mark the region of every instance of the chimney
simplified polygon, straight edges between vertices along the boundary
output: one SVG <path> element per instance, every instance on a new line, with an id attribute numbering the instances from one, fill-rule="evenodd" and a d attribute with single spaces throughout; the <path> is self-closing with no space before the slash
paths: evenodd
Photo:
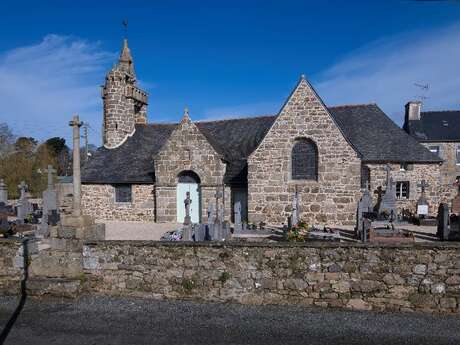
<path id="1" fill-rule="evenodd" d="M 421 112 L 422 102 L 418 101 L 409 101 L 405 106 L 405 120 L 406 124 L 408 121 L 417 120 L 421 120 L 421 115 L 420 117 Z"/>

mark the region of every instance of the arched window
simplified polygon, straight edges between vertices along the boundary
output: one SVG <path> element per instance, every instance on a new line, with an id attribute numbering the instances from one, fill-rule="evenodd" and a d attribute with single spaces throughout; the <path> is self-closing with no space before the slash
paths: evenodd
<path id="1" fill-rule="evenodd" d="M 318 180 L 318 152 L 316 144 L 313 141 L 303 138 L 295 141 L 295 143 L 292 149 L 291 161 L 292 163 L 292 172 L 291 176 L 293 180 Z"/>

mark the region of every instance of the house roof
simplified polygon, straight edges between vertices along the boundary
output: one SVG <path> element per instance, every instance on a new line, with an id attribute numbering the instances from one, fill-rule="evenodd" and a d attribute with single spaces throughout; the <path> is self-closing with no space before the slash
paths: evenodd
<path id="1" fill-rule="evenodd" d="M 406 126 L 406 128 L 410 134 L 420 141 L 446 142 L 453 141 L 460 141 L 460 111 L 430 111 L 426 112 L 421 112 L 420 120 L 409 120 Z"/>
<path id="2" fill-rule="evenodd" d="M 361 156 L 363 162 L 396 162 L 419 163 L 432 163 L 441 162 L 440 158 L 421 145 L 398 126 L 375 104 L 369 104 L 365 105 L 339 106 L 329 108 L 331 114 L 335 119 L 339 127 Z"/>
<path id="3" fill-rule="evenodd" d="M 330 113 L 348 140 L 364 161 L 371 162 L 415 162 L 433 163 L 440 162 L 439 158 L 421 145 L 389 119 L 376 104 L 363 105 L 341 106 L 328 108 Z M 166 142 L 177 124 L 149 124 L 147 125 L 136 125 L 136 130 L 133 136 L 128 138 L 121 146 L 113 149 L 99 148 L 82 169 L 82 183 L 152 183 L 155 179 L 153 157 Z M 278 116 L 275 115 L 214 121 L 194 122 L 216 151 L 228 163 L 224 179 L 226 183 L 236 183 L 245 181 L 247 174 L 247 158 L 256 149 L 271 127 Z"/>

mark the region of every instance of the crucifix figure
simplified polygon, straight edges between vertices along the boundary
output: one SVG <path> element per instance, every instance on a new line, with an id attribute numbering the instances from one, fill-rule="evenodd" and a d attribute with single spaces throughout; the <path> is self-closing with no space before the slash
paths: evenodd
<path id="1" fill-rule="evenodd" d="M 188 225 L 191 223 L 190 208 L 192 201 L 190 198 L 190 192 L 186 192 L 186 198 L 184 201 L 185 209 L 185 213 L 186 213 L 184 221 L 184 225 Z"/>
<path id="2" fill-rule="evenodd" d="M 75 115 L 72 120 L 68 123 L 73 129 L 73 213 L 76 217 L 81 215 L 81 185 L 80 146 L 80 128 L 83 123 L 79 121 L 79 116 Z"/>

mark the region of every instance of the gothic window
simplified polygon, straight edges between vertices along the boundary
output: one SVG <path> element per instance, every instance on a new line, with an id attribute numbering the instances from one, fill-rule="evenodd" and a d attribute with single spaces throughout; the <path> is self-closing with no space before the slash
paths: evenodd
<path id="1" fill-rule="evenodd" d="M 122 202 L 127 203 L 132 202 L 132 188 L 130 184 L 117 184 L 119 185 L 114 185 L 115 191 L 115 201 L 118 202 Z"/>
<path id="2" fill-rule="evenodd" d="M 316 144 L 313 141 L 302 138 L 302 139 L 297 139 L 292 149 L 291 160 L 292 173 L 291 174 L 293 180 L 317 180 L 318 176 L 318 153 Z"/>
<path id="3" fill-rule="evenodd" d="M 396 198 L 399 199 L 408 199 L 409 197 L 409 181 L 399 181 L 397 182 L 396 183 Z"/>

